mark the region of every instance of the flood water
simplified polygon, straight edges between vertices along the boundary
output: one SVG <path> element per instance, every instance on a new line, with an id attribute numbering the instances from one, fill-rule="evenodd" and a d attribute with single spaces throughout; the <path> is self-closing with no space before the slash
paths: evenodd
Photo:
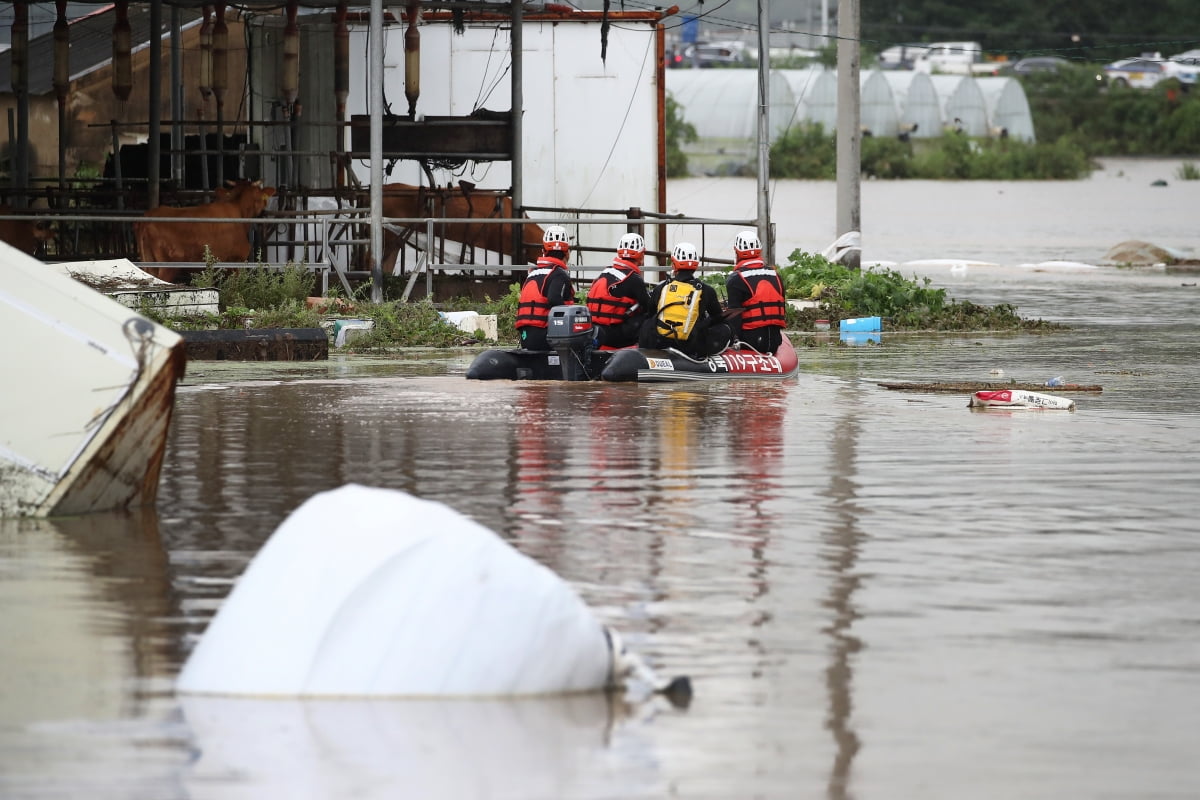
<path id="1" fill-rule="evenodd" d="M 1193 798 L 1200 794 L 1200 542 L 1196 512 L 1200 443 L 1197 278 L 1163 271 L 1021 267 L 1052 259 L 1092 261 L 1123 238 L 1200 250 L 1200 182 L 1178 183 L 1167 165 L 1137 162 L 1126 169 L 1164 172 L 1172 202 L 1128 229 L 1116 209 L 1148 181 L 1002 185 L 1011 203 L 979 220 L 992 187 L 930 182 L 864 186 L 864 216 L 895 235 L 865 242 L 867 260 L 963 259 L 915 266 L 960 299 L 1014 303 L 1022 315 L 1068 323 L 1070 331 L 1045 335 L 883 334 L 881 346 L 801 348 L 801 375 L 783 382 L 630 386 L 465 381 L 470 352 L 422 353 L 391 361 L 333 357 L 326 365 L 193 364 L 179 393 L 156 511 L 0 524 L 0 798 L 749 798 Z M 487 526 L 564 578 L 663 675 L 690 675 L 696 699 L 684 710 L 660 702 L 627 709 L 598 697 L 510 702 L 277 702 L 176 697 L 171 683 L 207 621 L 272 529 L 307 497 L 350 481 L 393 488 L 445 503 Z M 965 395 L 885 390 L 885 381 L 1044 380 L 1060 375 L 1070 382 L 1103 385 L 1103 393 L 1078 395 L 1075 413 L 969 411 Z M 782 232 L 823 204 L 829 185 L 781 185 L 773 212 Z M 1061 227 L 1035 208 L 1047 193 L 1069 195 L 1107 217 L 1064 208 Z M 890 217 L 933 205 L 948 210 L 910 229 Z M 734 182 L 718 217 L 741 217 L 742 188 Z M 831 241 L 830 229 L 794 245 L 815 251 Z M 681 194 L 711 181 L 682 181 Z"/>

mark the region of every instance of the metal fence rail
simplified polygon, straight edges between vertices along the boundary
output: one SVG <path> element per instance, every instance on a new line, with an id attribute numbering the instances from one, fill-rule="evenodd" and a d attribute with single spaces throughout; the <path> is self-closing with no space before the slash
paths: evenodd
<path id="1" fill-rule="evenodd" d="M 720 269 L 733 264 L 732 252 L 706 252 L 709 241 L 729 242 L 737 229 L 755 226 L 755 220 L 706 218 L 651 214 L 630 217 L 627 210 L 608 212 L 541 208 L 537 211 L 557 211 L 559 216 L 530 218 L 384 217 L 384 230 L 401 238 L 393 276 L 410 276 L 405 295 L 407 299 L 420 275 L 426 278 L 426 291 L 431 294 L 435 274 L 459 272 L 499 275 L 528 268 L 506 256 L 446 238 L 439 232 L 443 226 L 469 221 L 471 225 L 563 224 L 573 236 L 570 269 L 580 277 L 590 276 L 606 267 L 615 253 L 615 238 L 608 233 L 612 227 L 641 232 L 651 226 L 662 226 L 661 242 L 689 241 L 696 244 L 701 256 L 701 268 Z M 281 268 L 291 265 L 320 273 L 322 295 L 328 292 L 332 275 L 348 295 L 354 293 L 352 280 L 370 276 L 369 236 L 364 235 L 370 209 L 359 207 L 269 211 L 259 218 L 152 217 L 155 226 L 204 223 L 242 223 L 252 226 L 252 246 L 258 255 L 257 261 L 219 264 L 222 269 Z M 42 256 L 47 261 L 94 260 L 124 257 L 143 266 L 202 269 L 210 265 L 204 262 L 158 264 L 138 261 L 132 239 L 132 223 L 142 220 L 142 213 L 108 210 L 99 214 L 35 209 L 5 217 L 11 220 L 51 220 L 57 228 L 55 253 Z M 647 249 L 647 273 L 669 268 L 669 246 Z M 445 258 L 446 251 L 461 245 L 462 261 Z M 91 252 L 80 248 L 85 230 L 93 245 Z M 113 246 L 106 252 L 95 247 L 99 241 Z"/>

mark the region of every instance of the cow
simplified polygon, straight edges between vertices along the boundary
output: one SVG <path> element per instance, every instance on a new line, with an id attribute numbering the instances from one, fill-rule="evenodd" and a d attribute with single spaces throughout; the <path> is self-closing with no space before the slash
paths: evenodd
<path id="1" fill-rule="evenodd" d="M 56 234 L 53 222 L 45 219 L 36 220 L 8 219 L 11 215 L 29 215 L 33 211 L 29 209 L 17 209 L 3 204 L 0 208 L 0 240 L 27 254 L 33 255 L 44 250 L 46 243 L 53 240 Z"/>
<path id="2" fill-rule="evenodd" d="M 134 223 L 134 230 L 141 261 L 149 262 L 205 261 L 205 247 L 216 261 L 243 262 L 252 258 L 248 222 L 187 222 L 175 223 L 146 221 L 165 218 L 206 218 L 251 219 L 261 215 L 276 190 L 272 187 L 264 187 L 261 181 L 227 181 L 227 188 L 217 189 L 215 201 L 195 206 L 183 207 L 157 207 L 146 212 L 140 221 Z M 146 271 L 165 281 L 176 283 L 190 270 L 186 268 L 147 267 Z"/>
<path id="3" fill-rule="evenodd" d="M 463 184 L 459 190 L 439 189 L 395 183 L 383 186 L 383 217 L 408 218 L 436 217 L 471 219 L 514 219 L 512 198 L 488 191 L 471 192 L 471 184 Z M 512 254 L 512 224 L 475 222 L 466 221 L 435 224 L 435 235 L 470 248 L 492 251 L 504 255 Z M 399 251 L 415 232 L 424 234 L 425 224 L 396 223 L 409 228 L 403 235 L 385 229 L 381 264 L 385 274 L 393 273 Z M 534 263 L 541 252 L 543 229 L 534 222 L 521 224 L 524 263 Z"/>

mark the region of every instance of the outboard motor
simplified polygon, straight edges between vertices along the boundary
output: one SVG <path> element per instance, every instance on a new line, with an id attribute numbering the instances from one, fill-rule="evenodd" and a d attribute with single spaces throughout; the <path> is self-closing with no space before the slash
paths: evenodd
<path id="1" fill-rule="evenodd" d="M 584 381 L 593 379 L 588 367 L 595 344 L 595 333 L 588 308 L 583 305 L 553 306 L 548 317 L 547 339 L 551 348 L 555 350 L 559 357 L 563 380 L 572 381 Z"/>

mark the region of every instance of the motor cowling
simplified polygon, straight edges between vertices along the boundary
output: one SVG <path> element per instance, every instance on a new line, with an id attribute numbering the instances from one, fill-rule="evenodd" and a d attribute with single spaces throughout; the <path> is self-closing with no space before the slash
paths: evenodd
<path id="1" fill-rule="evenodd" d="M 553 306 L 548 317 L 547 340 L 551 348 L 558 352 L 564 380 L 590 380 L 592 377 L 588 369 L 591 353 L 595 347 L 595 332 L 589 311 L 585 305 Z"/>

